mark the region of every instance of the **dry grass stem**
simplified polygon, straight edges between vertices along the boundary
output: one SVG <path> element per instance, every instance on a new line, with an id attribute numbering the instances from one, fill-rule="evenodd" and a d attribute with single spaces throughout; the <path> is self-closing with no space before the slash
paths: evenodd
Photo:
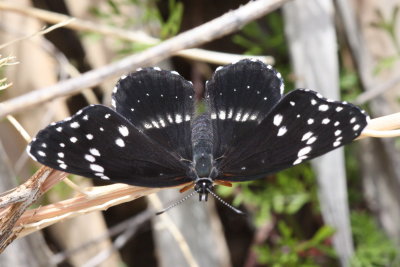
<path id="1" fill-rule="evenodd" d="M 80 194 L 75 197 L 52 204 L 47 205 L 36 209 L 26 211 L 17 222 L 16 227 L 12 230 L 18 233 L 18 237 L 24 236 L 30 233 L 37 231 L 55 223 L 87 213 L 94 211 L 106 210 L 110 207 L 133 200 L 138 198 L 158 191 L 158 188 L 148 188 L 136 187 L 123 184 L 111 184 L 113 185 L 94 187 L 85 190 L 85 195 Z"/>
<path id="2" fill-rule="evenodd" d="M 18 121 L 16 118 L 10 115 L 7 115 L 7 119 L 10 123 L 24 139 L 27 143 L 31 141 L 31 137 L 27 131 L 24 128 Z"/>
<path id="3" fill-rule="evenodd" d="M 171 234 L 177 243 L 177 244 L 181 251 L 186 261 L 190 267 L 198 267 L 198 265 L 190 249 L 188 244 L 179 229 L 167 213 L 162 213 L 164 214 L 158 215 L 161 221 L 161 227 L 163 227 L 167 229 Z M 157 195 L 152 195 L 148 197 L 148 198 L 153 206 L 156 210 L 160 210 L 162 209 L 162 205 L 160 200 Z"/>
<path id="4" fill-rule="evenodd" d="M 0 49 L 2 49 L 6 47 L 14 44 L 17 42 L 31 38 L 33 38 L 33 37 L 46 34 L 58 28 L 64 27 L 66 25 L 70 23 L 74 20 L 74 18 L 70 18 L 70 19 L 60 22 L 56 24 L 38 32 L 33 33 L 23 37 L 15 39 L 9 42 L 0 45 Z"/>

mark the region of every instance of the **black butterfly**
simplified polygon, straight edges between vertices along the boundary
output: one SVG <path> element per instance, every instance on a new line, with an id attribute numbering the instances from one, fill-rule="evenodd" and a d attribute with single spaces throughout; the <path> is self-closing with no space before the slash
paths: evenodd
<path id="1" fill-rule="evenodd" d="M 201 200 L 207 200 L 208 193 L 212 193 L 213 185 L 257 179 L 316 157 L 348 143 L 358 137 L 367 124 L 368 116 L 356 106 L 343 102 L 331 101 L 310 90 L 298 89 L 282 96 L 284 87 L 281 75 L 270 66 L 259 61 L 246 59 L 217 69 L 212 78 L 206 85 L 206 101 L 208 109 L 206 113 L 195 116 L 194 90 L 191 82 L 187 81 L 177 73 L 154 68 L 141 69 L 121 78 L 113 90 L 112 103 L 114 109 L 101 105 L 91 105 L 81 110 L 71 117 L 59 122 L 53 123 L 39 132 L 27 149 L 32 158 L 55 169 L 94 178 L 147 187 L 166 187 L 182 185 L 186 188 L 193 187 Z"/>

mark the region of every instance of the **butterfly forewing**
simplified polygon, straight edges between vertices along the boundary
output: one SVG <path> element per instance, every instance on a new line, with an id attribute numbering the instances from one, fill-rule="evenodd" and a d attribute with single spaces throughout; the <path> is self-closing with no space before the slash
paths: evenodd
<path id="1" fill-rule="evenodd" d="M 194 105 L 194 92 L 192 84 L 186 80 L 176 72 L 165 71 L 158 68 L 146 68 L 130 74 L 120 79 L 113 91 L 113 103 L 117 112 L 127 119 L 134 125 L 148 136 L 170 151 L 175 153 L 181 157 L 190 160 L 192 155 L 190 123 L 193 115 Z"/>
<path id="2" fill-rule="evenodd" d="M 125 183 L 133 185 L 151 187 L 163 187 L 181 184 L 191 181 L 185 177 L 187 168 L 185 164 L 172 154 L 143 134 L 127 120 L 110 108 L 100 105 L 95 105 L 84 108 L 72 117 L 60 122 L 54 123 L 39 132 L 37 136 L 28 147 L 29 154 L 36 160 L 43 164 L 59 170 L 89 177 Z"/>
<path id="3" fill-rule="evenodd" d="M 265 64 L 259 61 L 246 60 L 242 60 L 237 63 L 228 65 L 224 67 L 220 67 L 206 86 L 206 96 L 210 111 L 214 136 L 214 154 L 215 158 L 221 157 L 228 147 L 236 144 L 246 132 L 253 131 L 258 124 L 262 121 L 269 112 L 280 100 L 284 86 L 280 74 L 273 70 L 271 66 Z"/>
<path id="4" fill-rule="evenodd" d="M 364 112 L 354 105 L 341 102 L 336 102 L 325 99 L 319 94 L 313 91 L 298 89 L 287 94 L 259 125 L 238 142 L 237 146 L 232 147 L 218 163 L 222 177 L 217 179 L 232 181 L 242 181 L 256 179 L 303 162 L 321 155 L 348 143 L 358 137 L 367 124 L 367 117 Z"/>

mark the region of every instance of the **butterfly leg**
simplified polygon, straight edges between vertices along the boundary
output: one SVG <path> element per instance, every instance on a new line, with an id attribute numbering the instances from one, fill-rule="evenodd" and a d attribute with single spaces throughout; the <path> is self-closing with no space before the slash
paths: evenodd
<path id="1" fill-rule="evenodd" d="M 228 182 L 229 181 L 218 180 L 214 180 L 214 182 L 215 184 L 229 187 L 232 187 L 232 183 Z"/>
<path id="2" fill-rule="evenodd" d="M 194 185 L 194 182 L 192 182 L 188 184 L 181 188 L 179 191 L 181 193 L 185 192 L 190 189 L 194 187 L 195 183 Z"/>

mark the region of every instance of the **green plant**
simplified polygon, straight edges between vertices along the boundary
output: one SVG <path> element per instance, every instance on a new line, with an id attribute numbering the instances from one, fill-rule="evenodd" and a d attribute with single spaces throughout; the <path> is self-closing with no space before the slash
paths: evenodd
<path id="1" fill-rule="evenodd" d="M 351 262 L 351 267 L 367 267 L 390 266 L 394 267 L 396 266 L 400 266 L 400 254 L 398 249 L 389 238 L 385 235 L 371 216 L 364 212 L 351 212 L 351 221 L 355 246 L 356 247 L 355 254 Z"/>
<path id="2" fill-rule="evenodd" d="M 398 30 L 396 28 L 399 11 L 399 7 L 398 5 L 393 8 L 390 18 L 386 19 L 380 9 L 375 10 L 376 15 L 379 19 L 376 21 L 371 23 L 372 27 L 382 30 L 387 34 L 392 42 L 393 46 L 395 50 L 395 54 L 385 57 L 380 60 L 375 68 L 374 73 L 378 74 L 385 69 L 392 68 L 396 62 L 400 59 L 400 45 L 397 34 Z"/>

